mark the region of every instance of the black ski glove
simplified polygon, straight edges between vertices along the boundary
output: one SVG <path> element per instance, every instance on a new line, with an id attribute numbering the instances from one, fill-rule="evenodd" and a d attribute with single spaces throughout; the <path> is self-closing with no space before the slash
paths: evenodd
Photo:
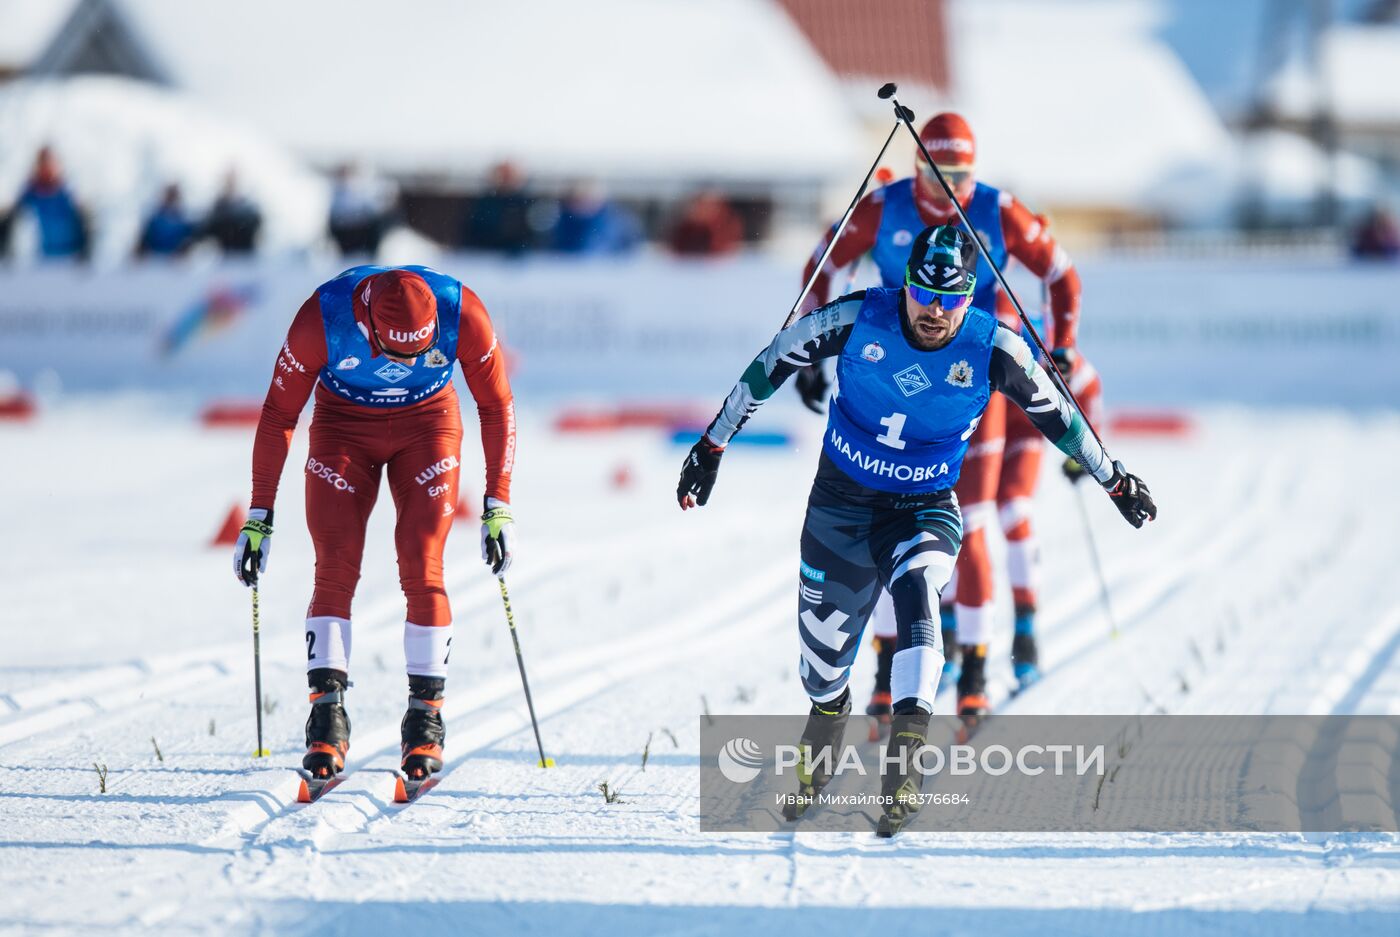
<path id="1" fill-rule="evenodd" d="M 1145 483 L 1139 478 L 1127 472 L 1121 462 L 1114 461 L 1114 475 L 1104 486 L 1114 504 L 1125 519 L 1136 528 L 1141 528 L 1144 522 L 1153 519 L 1157 516 L 1157 508 Z"/>
<path id="2" fill-rule="evenodd" d="M 1072 457 L 1066 457 L 1062 465 L 1062 472 L 1067 479 L 1072 483 L 1076 484 L 1089 474 L 1080 462 Z"/>
<path id="3" fill-rule="evenodd" d="M 1063 377 L 1067 380 L 1079 357 L 1078 353 L 1073 347 L 1055 348 L 1050 353 L 1050 357 Z"/>
<path id="4" fill-rule="evenodd" d="M 695 505 L 704 506 L 707 502 L 716 480 L 721 458 L 724 451 L 723 447 L 717 447 L 705 435 L 692 448 L 683 463 L 677 493 L 678 502 L 683 510 Z"/>
<path id="5" fill-rule="evenodd" d="M 830 388 L 830 382 L 824 371 L 822 364 L 818 362 L 798 369 L 794 377 L 794 384 L 803 404 L 814 412 L 820 414 L 824 412 L 824 404 Z"/>

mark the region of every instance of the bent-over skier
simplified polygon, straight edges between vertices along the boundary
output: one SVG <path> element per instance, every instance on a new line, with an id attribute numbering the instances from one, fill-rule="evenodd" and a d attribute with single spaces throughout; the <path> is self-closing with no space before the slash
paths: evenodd
<path id="1" fill-rule="evenodd" d="M 510 565 L 514 535 L 509 498 L 516 442 L 513 400 L 493 326 L 479 298 L 457 280 L 429 268 L 359 266 L 321 285 L 296 313 L 276 363 L 254 440 L 251 508 L 233 557 L 236 577 L 253 586 L 267 566 L 275 495 L 295 425 L 314 385 L 316 394 L 305 473 L 307 521 L 316 552 L 315 583 L 305 625 L 310 708 L 303 766 L 316 779 L 331 779 L 343 769 L 350 738 L 350 723 L 344 707 L 351 646 L 351 604 L 360 571 L 367 522 L 385 472 L 397 511 L 395 535 L 400 581 L 408 605 L 403 638 L 410 699 L 401 725 L 402 769 L 410 779 L 422 779 L 441 769 L 445 731 L 441 714 L 452 632 L 451 611 L 443 580 L 443 550 L 458 500 L 462 420 L 452 376 L 458 362 L 477 406 L 486 465 L 486 491 L 481 533 L 483 558 L 498 575 Z"/>

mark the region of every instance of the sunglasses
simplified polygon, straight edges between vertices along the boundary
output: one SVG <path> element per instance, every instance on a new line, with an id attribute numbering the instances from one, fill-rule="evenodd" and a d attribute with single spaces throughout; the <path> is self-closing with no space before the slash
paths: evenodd
<path id="1" fill-rule="evenodd" d="M 906 286 L 912 299 L 921 305 L 929 306 L 936 305 L 947 311 L 955 311 L 969 305 L 972 297 L 971 292 L 963 293 L 952 293 L 936 291 L 912 282 L 906 274 Z"/>
<path id="2" fill-rule="evenodd" d="M 940 172 L 950 188 L 956 191 L 971 182 L 975 172 L 971 169 L 962 169 L 943 167 L 938 167 Z M 933 169 L 926 162 L 920 162 L 917 166 L 919 174 L 927 179 L 933 186 L 938 187 L 937 178 Z"/>

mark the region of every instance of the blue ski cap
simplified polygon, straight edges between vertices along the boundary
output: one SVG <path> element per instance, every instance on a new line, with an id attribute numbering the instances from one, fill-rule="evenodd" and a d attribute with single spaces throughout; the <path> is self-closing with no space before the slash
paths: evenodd
<path id="1" fill-rule="evenodd" d="M 976 286 L 976 250 L 967 234 L 954 225 L 940 225 L 924 229 L 914 241 L 906 270 L 905 284 L 916 301 L 924 305 L 938 301 L 946 308 L 956 308 L 967 303 Z"/>

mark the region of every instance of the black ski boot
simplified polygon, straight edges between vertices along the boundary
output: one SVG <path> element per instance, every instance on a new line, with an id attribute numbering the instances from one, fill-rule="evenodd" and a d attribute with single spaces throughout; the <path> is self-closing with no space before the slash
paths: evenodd
<path id="1" fill-rule="evenodd" d="M 900 832 L 913 818 L 921 806 L 919 799 L 922 788 L 923 775 L 913 765 L 919 749 L 926 745 L 931 714 L 918 711 L 912 713 L 897 713 L 892 717 L 890 741 L 884 757 L 884 772 L 882 780 L 882 795 L 889 800 L 878 823 L 876 833 L 880 838 L 890 838 Z"/>
<path id="2" fill-rule="evenodd" d="M 816 798 L 829 783 L 839 758 L 836 747 L 843 739 L 847 721 L 851 711 L 850 695 L 848 688 L 836 699 L 829 702 L 812 704 L 800 743 L 803 758 L 797 767 L 798 787 L 796 801 L 783 806 L 783 816 L 790 821 L 798 819 L 815 803 Z"/>
<path id="3" fill-rule="evenodd" d="M 303 759 L 303 767 L 316 779 L 327 779 L 339 774 L 344 768 L 344 760 L 349 748 L 351 724 L 343 704 L 348 678 L 346 672 L 327 668 L 318 668 L 308 672 L 311 707 L 305 730 L 307 751 Z"/>
<path id="4" fill-rule="evenodd" d="M 962 670 L 958 682 L 958 714 L 963 724 L 957 736 L 958 744 L 965 744 L 976 730 L 990 709 L 989 700 L 986 691 L 986 667 L 987 645 L 961 645 Z"/>
<path id="5" fill-rule="evenodd" d="M 422 780 L 441 770 L 443 766 L 443 747 L 445 740 L 445 728 L 440 711 L 444 694 L 445 678 L 409 676 L 410 695 L 407 710 L 401 723 L 402 772 L 410 780 Z"/>
<path id="6" fill-rule="evenodd" d="M 877 654 L 877 668 L 874 687 L 870 701 L 866 708 L 866 715 L 871 717 L 869 731 L 869 741 L 876 742 L 887 734 L 892 711 L 890 689 L 890 678 L 896 640 L 893 636 L 889 637 L 876 636 L 873 641 Z"/>

